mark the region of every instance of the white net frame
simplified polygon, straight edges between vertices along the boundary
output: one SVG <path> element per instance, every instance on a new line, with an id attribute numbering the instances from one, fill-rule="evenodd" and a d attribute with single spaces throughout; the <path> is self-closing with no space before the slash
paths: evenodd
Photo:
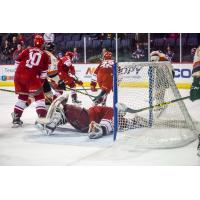
<path id="1" fill-rule="evenodd" d="M 118 132 L 125 132 L 125 138 L 130 139 L 132 145 L 144 148 L 173 148 L 185 146 L 198 138 L 198 126 L 199 124 L 193 121 L 185 105 L 184 101 L 178 101 L 174 103 L 134 114 L 128 113 L 118 112 Z M 118 64 L 117 68 L 118 72 L 118 102 L 126 104 L 129 107 L 137 110 L 145 107 L 152 106 L 173 100 L 182 98 L 172 76 L 172 70 L 173 68 L 170 62 L 124 62 Z"/>

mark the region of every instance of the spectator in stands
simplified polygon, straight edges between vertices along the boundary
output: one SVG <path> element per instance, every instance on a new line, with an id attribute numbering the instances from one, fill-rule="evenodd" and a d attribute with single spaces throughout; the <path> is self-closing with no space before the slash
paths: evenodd
<path id="1" fill-rule="evenodd" d="M 19 33 L 17 38 L 18 42 L 19 43 L 20 43 L 23 48 L 25 44 L 25 40 L 23 34 Z"/>
<path id="2" fill-rule="evenodd" d="M 168 46 L 166 52 L 165 53 L 166 55 L 169 59 L 169 61 L 173 61 L 172 60 L 175 54 L 174 53 L 171 49 L 170 46 Z"/>
<path id="3" fill-rule="evenodd" d="M 168 33 L 166 37 L 168 38 L 172 38 L 176 39 L 179 38 L 179 33 L 169 33 L 169 35 Z"/>
<path id="4" fill-rule="evenodd" d="M 190 54 L 187 58 L 188 63 L 189 62 L 193 62 L 194 57 L 197 47 L 196 49 L 195 47 L 191 49 Z"/>
<path id="5" fill-rule="evenodd" d="M 113 38 L 113 34 L 112 33 L 108 33 L 107 35 L 107 39 L 112 39 Z"/>
<path id="6" fill-rule="evenodd" d="M 77 63 L 79 60 L 79 53 L 77 52 L 77 48 L 74 48 L 73 50 L 73 54 L 74 54 L 72 58 L 73 63 Z"/>
<path id="7" fill-rule="evenodd" d="M 0 34 L 0 47 L 2 44 L 2 36 Z"/>
<path id="8" fill-rule="evenodd" d="M 9 43 L 12 43 L 13 37 L 18 37 L 18 33 L 11 33 L 7 34 L 7 39 Z"/>
<path id="9" fill-rule="evenodd" d="M 22 44 L 20 43 L 18 43 L 17 48 L 14 52 L 13 55 L 13 59 L 15 62 L 16 59 L 23 50 Z"/>
<path id="10" fill-rule="evenodd" d="M 18 41 L 16 36 L 13 36 L 11 45 L 10 46 L 10 51 L 12 55 L 17 48 Z"/>
<path id="11" fill-rule="evenodd" d="M 6 63 L 4 64 L 8 64 L 11 60 L 10 46 L 8 40 L 5 40 L 4 43 L 1 48 L 1 52 L 2 52 L 1 56 L 1 60 L 4 62 Z"/>
<path id="12" fill-rule="evenodd" d="M 101 40 L 106 40 L 107 38 L 105 33 L 102 33 L 98 35 L 98 39 Z"/>
<path id="13" fill-rule="evenodd" d="M 98 34 L 96 33 L 91 33 L 93 34 L 89 34 L 89 40 L 94 40 L 98 39 Z"/>
<path id="14" fill-rule="evenodd" d="M 133 59 L 137 61 L 141 61 L 145 56 L 144 51 L 140 46 L 139 44 L 136 44 L 136 50 L 133 52 L 132 57 Z"/>

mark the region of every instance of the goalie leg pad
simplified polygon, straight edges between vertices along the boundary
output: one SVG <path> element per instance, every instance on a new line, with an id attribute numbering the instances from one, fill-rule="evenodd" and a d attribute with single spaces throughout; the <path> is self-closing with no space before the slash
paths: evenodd
<path id="1" fill-rule="evenodd" d="M 50 134 L 52 134 L 56 128 L 58 126 L 66 123 L 66 119 L 62 104 L 63 101 L 67 102 L 68 98 L 68 94 L 62 93 L 64 94 L 60 96 L 56 99 L 54 101 L 51 105 L 47 114 L 46 118 L 41 119 L 41 118 L 38 119 L 35 124 L 36 124 L 36 127 L 40 129 L 43 133 L 44 132 L 49 135 Z"/>
<path id="2" fill-rule="evenodd" d="M 59 125 L 62 125 L 66 123 L 66 119 L 63 109 L 60 107 L 58 107 L 54 113 L 53 117 L 52 117 L 51 121 L 46 120 L 46 119 L 45 117 L 43 121 L 42 119 L 36 121 L 35 126 L 36 124 L 36 128 L 37 128 L 43 132 L 44 133 L 48 135 L 51 135 Z"/>

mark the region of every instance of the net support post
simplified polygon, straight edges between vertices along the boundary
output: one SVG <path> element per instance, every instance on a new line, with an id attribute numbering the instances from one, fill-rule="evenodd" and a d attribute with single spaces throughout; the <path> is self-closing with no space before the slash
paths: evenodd
<path id="1" fill-rule="evenodd" d="M 117 69 L 117 63 L 115 63 L 113 67 L 113 113 L 114 111 L 113 116 L 113 140 L 116 141 L 118 126 L 118 110 L 117 106 L 118 100 L 118 81 L 117 74 L 118 76 Z"/>
<path id="2" fill-rule="evenodd" d="M 153 78 L 154 72 L 153 74 L 154 70 L 152 66 L 149 66 L 149 72 L 148 70 L 149 78 L 149 106 L 153 106 L 153 80 L 154 76 Z M 149 109 L 149 115 L 148 126 L 151 127 L 152 127 L 153 121 L 153 110 L 151 109 Z"/>

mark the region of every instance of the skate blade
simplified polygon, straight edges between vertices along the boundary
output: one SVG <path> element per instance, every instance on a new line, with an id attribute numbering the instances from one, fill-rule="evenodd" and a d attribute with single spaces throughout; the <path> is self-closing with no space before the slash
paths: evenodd
<path id="1" fill-rule="evenodd" d="M 13 128 L 17 128 L 22 127 L 22 124 L 14 124 L 10 127 Z"/>

